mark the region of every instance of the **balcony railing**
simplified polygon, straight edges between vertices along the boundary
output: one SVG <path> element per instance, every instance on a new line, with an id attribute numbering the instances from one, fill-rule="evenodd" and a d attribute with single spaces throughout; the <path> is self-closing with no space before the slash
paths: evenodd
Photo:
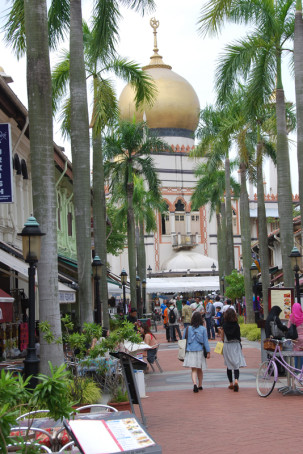
<path id="1" fill-rule="evenodd" d="M 197 235 L 195 234 L 181 234 L 180 233 L 172 235 L 172 247 L 175 249 L 187 249 L 195 247 L 197 244 Z"/>

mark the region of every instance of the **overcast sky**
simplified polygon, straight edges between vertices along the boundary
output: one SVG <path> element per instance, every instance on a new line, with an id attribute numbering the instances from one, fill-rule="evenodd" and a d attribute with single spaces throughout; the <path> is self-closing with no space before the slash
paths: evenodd
<path id="1" fill-rule="evenodd" d="M 120 24 L 120 42 L 118 48 L 119 54 L 142 65 L 148 64 L 150 57 L 153 53 L 153 31 L 149 23 L 151 17 L 155 17 L 160 23 L 158 30 L 158 47 L 165 63 L 171 65 L 173 70 L 190 82 L 197 94 L 202 108 L 215 102 L 214 83 L 214 77 L 217 59 L 225 44 L 245 34 L 245 28 L 232 25 L 227 26 L 218 37 L 208 38 L 199 36 L 197 24 L 201 9 L 207 0 L 157 0 L 157 11 L 143 17 L 132 11 L 121 7 L 122 17 Z M 26 82 L 26 71 L 24 58 L 19 63 L 13 55 L 12 50 L 6 47 L 3 42 L 3 35 L 0 35 L 0 65 L 4 68 L 6 73 L 12 76 L 15 82 L 10 85 L 22 102 L 27 106 Z M 289 76 L 288 63 L 284 64 L 284 77 L 285 91 L 287 100 L 294 102 L 294 79 Z M 70 158 L 70 148 L 69 143 L 63 141 L 59 132 L 59 126 L 54 124 L 54 139 L 58 145 L 65 145 L 66 153 Z M 90 13 L 91 0 L 83 0 L 83 16 L 88 20 Z M 297 184 L 297 167 L 292 164 L 291 169 L 295 192 Z M 5 0 L 0 0 L 0 17 L 2 18 L 9 3 Z M 116 87 L 119 96 L 125 84 L 117 80 Z M 291 163 L 296 162 L 295 146 L 291 151 Z M 57 55 L 51 55 L 51 65 L 56 61 Z"/>

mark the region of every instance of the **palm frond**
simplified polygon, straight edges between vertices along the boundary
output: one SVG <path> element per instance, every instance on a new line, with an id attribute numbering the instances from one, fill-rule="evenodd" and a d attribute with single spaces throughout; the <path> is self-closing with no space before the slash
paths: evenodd
<path id="1" fill-rule="evenodd" d="M 7 45 L 12 48 L 18 60 L 25 54 L 26 50 L 25 24 L 24 9 L 24 0 L 14 0 L 12 6 L 6 16 L 6 20 L 1 30 L 4 32 L 4 40 Z"/>
<path id="2" fill-rule="evenodd" d="M 70 1 L 66 0 L 52 0 L 48 13 L 49 42 L 51 49 L 55 49 L 60 41 L 62 41 L 65 39 L 69 29 L 70 21 Z"/>

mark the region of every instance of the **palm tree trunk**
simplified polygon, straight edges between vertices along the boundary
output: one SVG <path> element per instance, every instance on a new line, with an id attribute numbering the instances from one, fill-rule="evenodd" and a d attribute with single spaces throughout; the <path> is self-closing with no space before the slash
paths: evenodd
<path id="1" fill-rule="evenodd" d="M 293 246 L 293 216 L 292 195 L 290 177 L 290 169 L 286 123 L 285 102 L 284 92 L 283 88 L 278 88 L 276 91 L 276 105 L 277 127 L 277 165 L 278 187 L 278 203 L 280 230 L 280 244 L 281 248 L 283 272 L 284 286 L 287 287 L 294 287 L 294 274 L 291 268 L 291 264 L 289 256 Z"/>
<path id="2" fill-rule="evenodd" d="M 56 338 L 61 338 L 61 324 L 58 291 L 57 229 L 54 154 L 52 119 L 51 76 L 49 59 L 47 13 L 46 1 L 36 0 L 26 0 L 24 4 L 27 56 L 27 84 L 30 130 L 30 148 L 32 183 L 33 202 L 34 214 L 40 224 L 42 232 L 47 234 L 42 240 L 41 258 L 38 264 L 39 296 L 39 320 L 50 322 L 52 332 Z M 48 362 L 50 358 L 54 365 L 58 366 L 64 362 L 62 345 L 54 343 L 48 345 L 41 335 L 40 371 L 46 375 L 49 371 Z"/>
<path id="3" fill-rule="evenodd" d="M 268 240 L 267 235 L 266 210 L 265 211 L 264 193 L 262 157 L 262 152 L 263 146 L 261 142 L 259 142 L 257 148 L 257 187 L 258 209 L 258 224 L 259 246 L 259 253 L 261 266 L 262 284 L 263 305 L 264 313 L 264 318 L 266 318 L 268 314 L 268 289 L 270 285 L 269 272 Z"/>
<path id="4" fill-rule="evenodd" d="M 216 213 L 217 233 L 217 241 L 218 261 L 219 269 L 220 289 L 220 293 L 223 294 L 223 286 L 221 280 L 224 274 L 224 259 L 223 254 L 225 250 L 224 246 L 223 245 L 222 233 L 221 218 L 219 209 L 218 208 Z"/>
<path id="5" fill-rule="evenodd" d="M 232 214 L 231 196 L 230 175 L 230 163 L 228 155 L 225 160 L 225 179 L 226 201 L 226 275 L 232 274 L 231 273 L 234 268 L 234 252 L 233 237 Z"/>
<path id="6" fill-rule="evenodd" d="M 100 298 L 102 305 L 102 325 L 109 328 L 108 298 L 107 275 L 107 258 L 106 235 L 106 205 L 104 185 L 104 174 L 103 159 L 101 134 L 96 133 L 93 128 L 93 209 L 94 231 L 94 238 L 95 252 L 100 258 L 103 264 L 104 263 L 102 277 L 100 283 Z"/>
<path id="7" fill-rule="evenodd" d="M 242 161 L 240 164 L 241 192 L 240 193 L 240 215 L 241 233 L 242 251 L 244 274 L 245 297 L 246 305 L 246 319 L 248 323 L 254 323 L 253 299 L 252 288 L 252 283 L 250 273 L 250 269 L 252 260 L 251 247 L 250 215 L 249 210 L 249 204 L 246 181 L 246 177 L 247 171 L 246 166 Z"/>
<path id="8" fill-rule="evenodd" d="M 89 129 L 87 100 L 86 79 L 83 49 L 82 17 L 81 0 L 72 0 L 70 3 L 70 83 L 71 105 L 71 143 L 74 183 L 74 198 L 76 230 L 77 250 L 80 316 L 80 323 L 89 322 L 93 322 L 92 297 L 91 268 L 91 206 L 90 183 L 90 152 Z"/>
<path id="9" fill-rule="evenodd" d="M 142 286 L 142 282 L 145 278 L 146 281 L 146 259 L 144 239 L 144 222 L 140 220 L 136 233 L 137 255 L 137 271 L 139 278 L 140 276 L 141 288 L 141 298 L 143 298 L 143 294 L 142 293 L 144 290 Z M 138 308 L 139 313 L 142 314 L 143 312 L 143 307 L 142 300 L 140 300 Z M 138 237 L 137 239 L 137 235 L 138 233 Z"/>
<path id="10" fill-rule="evenodd" d="M 135 226 L 133 204 L 133 183 L 127 183 L 127 227 L 128 251 L 128 255 L 129 273 L 130 285 L 131 301 L 132 307 L 136 307 L 136 255 L 135 232 Z"/>
<path id="11" fill-rule="evenodd" d="M 220 213 L 221 211 L 221 227 L 222 237 L 224 244 L 224 249 L 222 252 L 222 276 L 228 275 L 227 274 L 227 269 L 226 264 L 227 260 L 226 247 L 226 209 L 224 199 L 221 202 Z"/>
<path id="12" fill-rule="evenodd" d="M 294 43 L 294 57 L 295 79 L 296 101 L 297 129 L 297 157 L 298 163 L 299 185 L 300 212 L 303 213 L 303 50 L 302 46 L 303 38 L 303 30 L 302 7 L 302 0 L 297 0 L 296 3 L 295 24 Z M 303 245 L 303 229 L 301 229 L 301 245 Z"/>

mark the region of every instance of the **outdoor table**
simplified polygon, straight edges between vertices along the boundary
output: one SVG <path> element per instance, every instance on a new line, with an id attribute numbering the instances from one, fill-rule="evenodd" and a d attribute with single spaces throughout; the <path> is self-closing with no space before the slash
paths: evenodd
<path id="1" fill-rule="evenodd" d="M 298 389 L 296 386 L 294 377 L 287 371 L 287 385 L 280 388 L 279 387 L 279 392 L 280 392 L 284 395 L 303 395 L 303 388 L 302 386 L 302 390 Z M 303 351 L 286 350 L 282 350 L 279 354 L 283 356 L 288 364 L 290 364 L 290 366 L 294 367 L 294 358 L 297 357 L 303 357 Z M 271 357 L 273 354 L 273 352 L 267 352 Z"/>

